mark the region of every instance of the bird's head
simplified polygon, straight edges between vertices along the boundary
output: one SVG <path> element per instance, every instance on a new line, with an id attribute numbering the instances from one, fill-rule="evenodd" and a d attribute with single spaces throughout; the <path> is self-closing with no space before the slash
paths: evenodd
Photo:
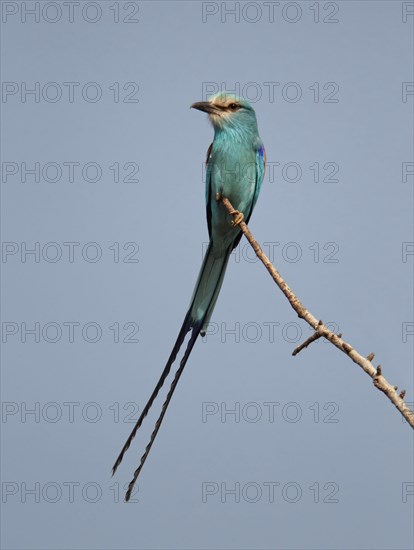
<path id="1" fill-rule="evenodd" d="M 229 92 L 221 92 L 209 98 L 209 101 L 198 102 L 191 105 L 192 108 L 202 111 L 207 113 L 213 126 L 216 131 L 227 130 L 238 133 L 257 133 L 257 124 L 255 112 L 249 102 Z"/>

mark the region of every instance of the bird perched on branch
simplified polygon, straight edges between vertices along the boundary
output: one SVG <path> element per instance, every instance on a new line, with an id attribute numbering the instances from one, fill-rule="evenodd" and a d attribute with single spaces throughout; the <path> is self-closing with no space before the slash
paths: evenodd
<path id="1" fill-rule="evenodd" d="M 158 382 L 113 467 L 112 475 L 116 471 L 137 432 L 158 394 L 168 375 L 188 332 L 191 333 L 186 349 L 174 378 L 151 437 L 126 493 L 126 502 L 130 498 L 133 487 L 144 464 L 160 427 L 170 401 L 183 370 L 199 334 L 204 335 L 219 294 L 230 255 L 241 239 L 242 233 L 238 225 L 244 220 L 248 223 L 258 197 L 264 174 L 266 160 L 264 147 L 258 132 L 255 112 L 249 102 L 231 93 L 221 92 L 206 101 L 194 103 L 191 107 L 207 113 L 214 129 L 214 139 L 208 150 L 207 157 L 206 186 L 206 201 L 207 221 L 210 241 L 183 324 L 170 356 Z M 220 199 L 224 197 L 228 198 L 234 207 L 233 220 L 230 219 L 227 211 Z"/>

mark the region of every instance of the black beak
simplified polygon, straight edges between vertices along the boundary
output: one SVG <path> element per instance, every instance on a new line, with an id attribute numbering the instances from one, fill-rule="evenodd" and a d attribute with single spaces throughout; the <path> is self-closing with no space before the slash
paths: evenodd
<path id="1" fill-rule="evenodd" d="M 197 102 L 193 104 L 192 103 L 191 108 L 192 108 L 205 112 L 209 114 L 213 114 L 217 113 L 217 109 L 212 105 L 208 102 Z"/>

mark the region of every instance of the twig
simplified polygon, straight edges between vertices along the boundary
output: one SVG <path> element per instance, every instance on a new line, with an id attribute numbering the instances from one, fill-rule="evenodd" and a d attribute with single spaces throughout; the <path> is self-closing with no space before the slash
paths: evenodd
<path id="1" fill-rule="evenodd" d="M 313 335 L 312 335 L 306 340 L 303 343 L 296 347 L 292 353 L 293 356 L 296 356 L 301 351 L 306 348 L 313 342 L 319 339 L 323 335 L 318 331 L 319 327 L 323 326 L 323 321 L 320 320 L 318 324 L 318 325 L 317 329 Z"/>
<path id="2" fill-rule="evenodd" d="M 381 366 L 375 368 L 371 362 L 374 357 L 373 353 L 366 358 L 359 353 L 348 343 L 342 337 L 342 335 L 337 335 L 330 330 L 322 323 L 308 310 L 304 307 L 298 298 L 287 284 L 262 250 L 245 223 L 242 221 L 238 223 L 241 230 L 253 248 L 257 256 L 265 266 L 274 281 L 286 297 L 298 316 L 306 321 L 316 332 L 296 350 L 296 354 L 302 349 L 318 338 L 323 337 L 344 353 L 349 356 L 351 360 L 361 367 L 371 378 L 375 387 L 384 393 L 394 405 L 412 428 L 414 428 L 414 412 L 404 403 L 405 389 L 399 395 L 394 386 L 389 383 L 382 374 Z M 220 197 L 220 199 L 230 214 L 234 219 L 237 213 L 228 199 L 224 197 Z"/>

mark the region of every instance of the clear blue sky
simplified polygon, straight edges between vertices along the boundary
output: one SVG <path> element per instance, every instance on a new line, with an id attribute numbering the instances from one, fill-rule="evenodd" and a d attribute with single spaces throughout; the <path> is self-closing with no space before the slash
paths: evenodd
<path id="1" fill-rule="evenodd" d="M 390 382 L 408 390 L 406 400 L 413 403 L 413 273 L 412 2 L 375 1 L 359 2 L 109 2 L 43 3 L 23 2 L 2 2 L 2 268 L 4 287 L 2 301 L 2 546 L 11 549 L 408 549 L 413 547 L 413 432 L 360 368 L 322 340 L 295 358 L 290 354 L 309 334 L 243 240 L 230 264 L 206 341 L 197 343 L 142 474 L 134 503 L 119 502 L 143 451 L 158 409 L 150 415 L 113 480 L 109 470 L 169 355 L 187 307 L 207 242 L 204 199 L 203 162 L 213 134 L 205 115 L 188 107 L 222 87 L 239 91 L 254 103 L 269 165 L 250 228 L 304 304 L 367 356 L 372 350 Z"/>

